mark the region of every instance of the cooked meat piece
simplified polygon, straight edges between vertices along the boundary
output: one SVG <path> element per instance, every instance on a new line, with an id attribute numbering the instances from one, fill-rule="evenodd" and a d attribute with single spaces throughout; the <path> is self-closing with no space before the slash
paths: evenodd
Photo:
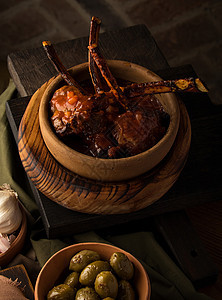
<path id="1" fill-rule="evenodd" d="M 109 124 L 111 122 L 116 118 L 120 111 L 119 103 L 116 102 L 112 93 L 104 93 L 101 95 L 96 96 L 75 95 L 73 86 L 63 86 L 55 92 L 50 102 L 51 115 L 51 120 L 57 134 L 64 136 L 71 134 L 84 135 L 88 138 L 91 137 L 92 139 L 94 134 L 101 133 L 106 131 Z"/>
<path id="2" fill-rule="evenodd" d="M 153 96 L 146 96 L 141 99 L 134 99 L 133 103 L 131 103 L 131 110 L 128 111 L 118 116 L 118 117 L 114 123 L 114 127 L 112 133 L 116 140 L 119 146 L 126 151 L 128 156 L 135 155 L 144 151 L 152 147 L 163 137 L 166 132 L 166 119 L 165 121 L 166 114 L 164 114 L 162 107 L 158 100 Z"/>
<path id="3" fill-rule="evenodd" d="M 91 23 L 89 42 L 89 71 L 94 89 L 89 90 L 82 87 L 68 72 L 57 55 L 51 43 L 46 41 L 42 43 L 48 56 L 63 78 L 68 84 L 58 89 L 54 94 L 50 102 L 51 120 L 53 126 L 57 134 L 65 140 L 68 140 L 70 136 L 74 139 L 77 137 L 83 144 L 84 153 L 103 158 L 117 158 L 135 155 L 148 149 L 156 144 L 165 134 L 169 124 L 169 116 L 164 110 L 157 98 L 150 93 L 160 92 L 164 92 L 176 89 L 190 90 L 195 85 L 193 81 L 167 81 L 154 83 L 134 84 L 129 84 L 125 87 L 121 87 L 110 71 L 107 63 L 100 51 L 98 45 L 98 37 L 101 20 L 93 16 Z M 71 141 L 71 144 L 76 144 Z M 189 83 L 188 87 L 185 85 Z"/>

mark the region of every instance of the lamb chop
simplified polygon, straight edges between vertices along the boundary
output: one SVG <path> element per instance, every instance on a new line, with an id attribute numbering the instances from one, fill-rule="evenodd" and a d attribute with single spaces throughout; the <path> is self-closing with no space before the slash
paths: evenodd
<path id="1" fill-rule="evenodd" d="M 96 42 L 94 43 L 89 43 L 90 58 L 94 60 L 94 65 L 96 64 L 110 89 L 110 90 L 114 95 L 117 101 L 119 101 L 125 110 L 114 119 L 111 130 L 112 137 L 114 137 L 117 145 L 116 147 L 111 147 L 108 151 L 108 157 L 118 157 L 120 151 L 126 156 L 134 155 L 146 150 L 156 144 L 163 136 L 166 132 L 167 126 L 168 128 L 169 115 L 164 112 L 162 106 L 155 96 L 148 96 L 144 97 L 139 94 L 134 93 L 133 100 L 129 102 L 127 98 L 123 93 L 124 89 L 119 87 L 115 79 L 112 75 L 102 55 Z"/>
<path id="2" fill-rule="evenodd" d="M 46 50 L 48 56 L 64 79 L 69 84 L 64 86 L 55 92 L 50 103 L 52 115 L 51 120 L 57 134 L 62 137 L 72 135 L 81 137 L 84 143 L 86 143 L 92 156 L 111 158 L 115 158 L 134 155 L 146 150 L 156 144 L 165 135 L 169 122 L 169 115 L 164 111 L 162 106 L 158 100 L 154 95 L 156 93 L 182 91 L 198 91 L 205 92 L 207 91 L 202 83 L 199 79 L 183 79 L 171 81 L 160 81 L 152 83 L 131 84 L 125 87 L 120 87 L 110 71 L 108 66 L 99 49 L 98 44 L 98 39 L 99 29 L 101 21 L 97 18 L 93 16 L 91 23 L 89 42 L 89 71 L 95 92 L 94 94 L 89 93 L 76 82 L 62 64 L 50 42 L 43 42 L 44 49 Z"/>
<path id="3" fill-rule="evenodd" d="M 103 89 L 102 79 L 99 74 L 99 69 L 92 59 L 90 61 L 90 51 L 89 54 L 89 69 L 95 89 L 95 94 L 89 94 L 78 85 L 68 72 L 62 64 L 50 42 L 44 41 L 43 44 L 48 56 L 64 79 L 69 84 L 62 87 L 55 92 L 51 100 L 50 104 L 52 116 L 51 119 L 53 126 L 58 134 L 63 137 L 72 134 L 80 136 L 88 146 L 88 150 L 95 156 L 107 156 L 107 152 L 109 148 L 113 147 L 113 138 L 109 134 L 107 130 L 114 118 L 117 117 L 121 110 L 123 110 L 121 103 L 116 101 L 114 94 L 111 92 L 105 92 Z M 93 18 L 91 23 L 90 38 L 89 45 L 98 41 L 98 33 L 99 23 L 97 18 Z M 114 77 L 110 80 L 115 81 Z"/>

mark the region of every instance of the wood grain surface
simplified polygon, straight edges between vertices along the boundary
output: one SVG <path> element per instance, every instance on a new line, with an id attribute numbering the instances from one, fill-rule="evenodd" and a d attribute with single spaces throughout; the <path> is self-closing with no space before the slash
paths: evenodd
<path id="1" fill-rule="evenodd" d="M 190 148 L 191 134 L 190 120 L 183 102 L 179 101 L 181 115 L 181 119 L 178 134 L 174 144 L 169 153 L 159 165 L 149 172 L 131 180 L 126 181 L 109 183 L 100 181 L 95 181 L 87 179 L 69 171 L 59 164 L 49 152 L 43 140 L 39 126 L 39 121 L 38 114 L 41 98 L 47 87 L 51 83 L 52 78 L 38 90 L 31 99 L 20 124 L 18 138 L 18 147 L 21 160 L 27 174 L 36 187 L 46 196 L 50 199 L 67 208 L 80 212 L 98 214 L 117 214 L 133 212 L 144 208 L 161 198 L 170 188 L 174 184 L 183 168 Z"/>
<path id="2" fill-rule="evenodd" d="M 185 211 L 179 211 L 175 212 L 166 213 L 155 217 L 154 222 L 156 230 L 162 235 L 165 242 L 165 250 L 169 252 L 170 251 L 172 257 L 183 271 L 193 283 L 195 287 L 199 287 L 216 281 L 218 273 L 218 270 L 210 256 L 209 256 L 200 239 L 193 227 Z M 168 247 L 167 249 L 166 244 Z"/>
<path id="3" fill-rule="evenodd" d="M 198 234 L 206 250 L 216 265 L 219 271 L 219 275 L 217 279 L 216 283 L 212 284 L 212 283 L 204 287 L 199 288 L 199 291 L 211 297 L 215 300 L 221 300 L 222 296 L 222 242 L 222 201 L 213 201 L 201 205 L 197 205 L 193 207 L 186 210 L 188 216 L 192 223 L 193 228 Z"/>

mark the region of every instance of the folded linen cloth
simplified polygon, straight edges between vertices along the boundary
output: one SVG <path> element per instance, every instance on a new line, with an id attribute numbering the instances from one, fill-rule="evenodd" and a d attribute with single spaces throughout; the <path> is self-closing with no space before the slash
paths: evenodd
<path id="1" fill-rule="evenodd" d="M 4 183 L 9 183 L 14 190 L 18 193 L 20 199 L 28 211 L 36 220 L 32 225 L 30 239 L 38 260 L 42 267 L 49 257 L 62 248 L 67 246 L 71 243 L 86 242 L 92 241 L 97 242 L 111 243 L 129 252 L 139 259 L 144 266 L 149 276 L 151 283 L 151 300 L 163 299 L 176 300 L 184 299 L 193 300 L 211 300 L 206 295 L 199 293 L 195 290 L 192 284 L 188 279 L 165 252 L 157 242 L 152 232 L 139 232 L 105 237 L 100 236 L 94 232 L 89 232 L 64 239 L 47 239 L 41 220 L 39 217 L 37 206 L 31 194 L 28 193 L 28 185 L 24 173 L 17 173 L 22 170 L 17 168 L 18 158 L 17 147 L 13 138 L 10 127 L 5 114 L 5 103 L 13 96 L 15 89 L 14 83 L 10 80 L 8 87 L 0 97 L 0 164 L 1 168 L 0 175 L 0 186 Z"/>

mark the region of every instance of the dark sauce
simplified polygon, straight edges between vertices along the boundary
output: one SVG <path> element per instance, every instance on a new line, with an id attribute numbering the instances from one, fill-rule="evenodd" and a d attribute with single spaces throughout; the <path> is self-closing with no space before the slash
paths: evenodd
<path id="1" fill-rule="evenodd" d="M 83 154 L 95 157 L 96 156 L 102 158 L 108 158 L 107 153 L 107 151 L 102 151 L 98 154 L 92 146 L 86 143 L 86 141 L 78 135 L 70 134 L 70 135 L 63 137 L 59 136 L 59 137 L 63 142 L 64 144 L 78 152 L 83 153 Z M 87 79 L 79 83 L 82 88 L 88 92 L 93 95 L 95 93 L 93 85 L 91 79 Z M 126 86 L 132 83 L 134 82 L 122 79 L 116 79 L 119 86 Z M 108 134 L 108 139 L 112 141 L 113 146 L 117 146 L 117 142 L 116 141 L 112 136 Z M 126 157 L 126 153 L 122 150 L 119 154 L 119 157 Z M 104 82 L 103 86 L 104 88 L 104 92 L 109 91 L 109 88 Z M 103 78 L 100 79 L 103 80 Z"/>
<path id="2" fill-rule="evenodd" d="M 134 155 L 127 149 L 123 147 L 118 147 L 118 143 L 114 136 L 110 133 L 108 128 L 106 134 L 107 142 L 108 140 L 107 146 L 102 147 L 99 150 L 98 144 L 96 148 L 94 144 L 89 142 L 84 138 L 78 135 L 72 134 L 63 137 L 59 137 L 67 146 L 83 154 L 95 157 L 104 158 L 110 158 L 108 155 L 108 151 L 110 151 L 110 148 L 114 147 L 114 149 L 117 149 L 114 158 L 119 158 L 128 157 Z M 165 129 L 164 135 L 169 125 L 170 119 L 169 115 L 164 111 L 162 106 L 158 100 L 155 97 L 152 105 L 152 111 L 154 108 L 155 113 L 159 115 L 160 123 Z M 93 96 L 94 92 L 94 88 L 90 79 L 81 82 L 80 85 Z M 127 80 L 117 79 L 118 85 L 123 87 L 133 83 Z M 137 101 L 142 99 L 143 102 L 143 96 L 139 96 L 136 100 Z M 153 146 L 152 145 L 146 149 L 144 149 L 140 152 L 142 152 Z M 129 110 L 134 111 L 133 106 Z M 109 89 L 106 90 L 104 87 L 104 91 L 108 91 Z M 103 142 L 103 146 L 107 144 Z M 159 137 L 160 140 L 163 137 Z M 144 109 L 146 110 L 146 106 Z"/>

